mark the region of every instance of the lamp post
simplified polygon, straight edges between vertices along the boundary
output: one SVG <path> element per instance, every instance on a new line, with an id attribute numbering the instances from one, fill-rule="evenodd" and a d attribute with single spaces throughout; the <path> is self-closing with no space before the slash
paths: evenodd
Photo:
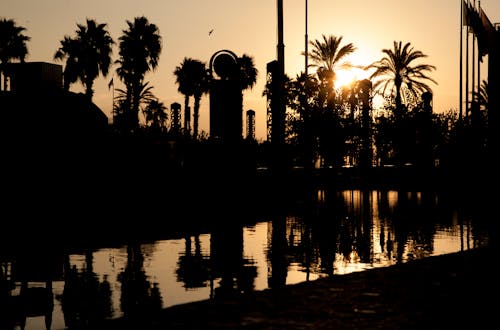
<path id="1" fill-rule="evenodd" d="M 308 72 L 308 0 L 305 0 L 305 74 L 307 80 Z"/>
<path id="2" fill-rule="evenodd" d="M 285 101 L 284 92 L 285 58 L 284 60 L 284 43 L 283 20 L 283 0 L 277 0 L 278 28 L 277 60 L 277 77 L 274 77 L 277 79 L 278 93 L 276 109 L 277 118 L 273 115 L 273 129 L 277 130 L 275 137 L 277 138 L 276 144 L 280 146 L 285 143 L 284 142 Z"/>

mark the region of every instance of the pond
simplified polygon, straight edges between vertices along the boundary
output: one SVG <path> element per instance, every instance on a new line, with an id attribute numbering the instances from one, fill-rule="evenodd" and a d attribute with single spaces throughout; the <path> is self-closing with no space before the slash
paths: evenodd
<path id="1" fill-rule="evenodd" d="M 489 234 L 488 216 L 483 212 L 477 198 L 425 191 L 357 190 L 328 191 L 316 190 L 313 203 L 300 202 L 292 207 L 280 208 L 264 208 L 246 215 L 231 212 L 231 221 L 225 220 L 206 227 L 202 226 L 187 230 L 159 231 L 153 239 L 145 239 L 108 242 L 102 239 L 90 245 L 71 243 L 45 250 L 34 246 L 13 250 L 3 245 L 0 252 L 1 276 L 1 305 L 3 312 L 0 318 L 2 329 L 59 330 L 126 315 L 146 315 L 170 306 L 208 299 L 222 299 L 254 290 L 272 289 L 295 283 L 393 265 L 431 256 L 472 249 L 488 244 Z M 168 222 L 177 216 L 170 215 Z"/>

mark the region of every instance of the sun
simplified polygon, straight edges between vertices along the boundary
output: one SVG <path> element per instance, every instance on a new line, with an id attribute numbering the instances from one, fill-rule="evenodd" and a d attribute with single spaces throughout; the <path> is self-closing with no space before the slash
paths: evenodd
<path id="1" fill-rule="evenodd" d="M 353 82 L 369 78 L 370 72 L 362 68 L 366 67 L 370 63 L 369 59 L 365 55 L 356 53 L 357 54 L 352 54 L 346 59 L 348 64 L 349 62 L 352 67 L 346 68 L 338 67 L 335 72 L 336 76 L 335 87 L 338 88 L 346 87 L 352 84 Z"/>
<path id="2" fill-rule="evenodd" d="M 340 69 L 336 71 L 336 74 L 335 87 L 338 88 L 346 87 L 350 85 L 354 82 L 356 81 L 365 79 L 369 77 L 369 73 L 361 68 L 353 67 L 354 68 L 346 69 Z"/>

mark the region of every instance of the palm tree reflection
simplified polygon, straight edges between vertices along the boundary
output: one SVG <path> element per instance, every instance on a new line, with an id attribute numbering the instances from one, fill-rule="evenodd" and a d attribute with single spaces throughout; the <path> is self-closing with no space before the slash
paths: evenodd
<path id="1" fill-rule="evenodd" d="M 192 236 L 186 235 L 185 239 L 185 251 L 184 255 L 180 256 L 177 264 L 178 266 L 176 272 L 178 281 L 184 283 L 184 287 L 188 289 L 195 288 L 206 287 L 210 276 L 209 271 L 210 265 L 210 261 L 208 256 L 202 254 L 201 249 L 200 236 L 198 234 L 194 236 L 195 247 L 193 254 L 192 247 Z"/>
<path id="2" fill-rule="evenodd" d="M 254 281 L 257 275 L 257 268 L 253 260 L 245 258 L 243 252 L 243 226 L 236 221 L 229 220 L 216 226 L 213 230 L 211 236 L 211 251 L 212 273 L 213 278 L 220 278 L 219 286 L 215 290 L 213 297 L 216 299 L 236 296 L 243 293 L 247 293 L 252 291 L 254 287 Z"/>
<path id="3" fill-rule="evenodd" d="M 112 317 L 113 312 L 111 299 L 112 293 L 111 287 L 107 275 L 103 275 L 103 280 L 99 282 L 99 276 L 93 271 L 93 251 L 89 250 L 86 253 L 86 263 L 84 268 L 79 271 L 75 265 L 70 266 L 69 256 L 66 256 L 65 267 L 64 288 L 61 300 L 65 323 L 68 328 L 92 327 L 104 320 Z"/>
<path id="4" fill-rule="evenodd" d="M 125 269 L 118 276 L 118 281 L 122 283 L 121 290 L 121 308 L 125 318 L 133 321 L 146 320 L 155 320 L 162 307 L 162 298 L 160 294 L 156 283 L 151 284 L 144 269 L 144 257 L 141 249 L 141 245 L 137 243 L 132 243 L 127 246 L 127 263 Z"/>

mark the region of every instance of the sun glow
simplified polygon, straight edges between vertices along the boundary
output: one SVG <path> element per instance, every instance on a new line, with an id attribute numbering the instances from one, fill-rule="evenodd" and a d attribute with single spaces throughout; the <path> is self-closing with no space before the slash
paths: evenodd
<path id="1" fill-rule="evenodd" d="M 356 81 L 365 79 L 369 77 L 369 73 L 363 69 L 354 67 L 354 68 L 338 70 L 336 73 L 335 87 L 338 88 L 342 88 L 342 87 L 351 85 L 352 83 Z"/>
<path id="2" fill-rule="evenodd" d="M 365 54 L 357 53 L 350 54 L 346 59 L 346 63 L 348 63 L 352 66 L 348 68 L 337 67 L 335 71 L 336 76 L 335 87 L 340 88 L 351 85 L 353 82 L 361 80 L 366 79 L 370 76 L 370 71 L 364 69 L 367 65 L 373 61 L 367 58 Z"/>

